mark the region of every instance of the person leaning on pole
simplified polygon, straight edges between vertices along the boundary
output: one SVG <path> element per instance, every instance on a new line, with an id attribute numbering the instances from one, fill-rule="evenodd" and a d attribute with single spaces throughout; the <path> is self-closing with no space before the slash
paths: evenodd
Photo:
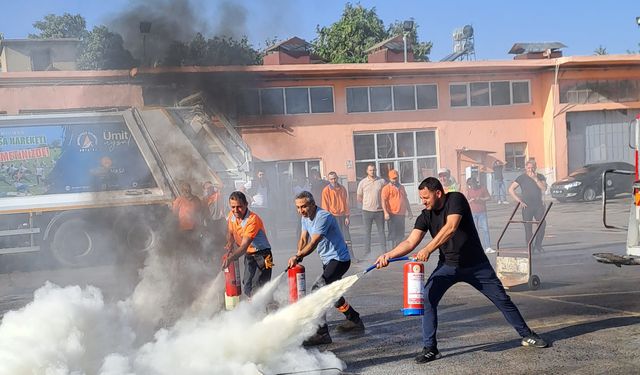
<path id="1" fill-rule="evenodd" d="M 312 194 L 307 191 L 301 191 L 295 198 L 295 203 L 298 213 L 302 216 L 301 220 L 302 232 L 298 242 L 297 253 L 288 260 L 288 267 L 290 268 L 301 262 L 304 258 L 316 250 L 321 259 L 323 266 L 323 273 L 312 286 L 312 291 L 341 279 L 350 267 L 350 255 L 336 219 L 327 211 L 317 206 Z M 362 332 L 365 328 L 358 312 L 347 303 L 343 296 L 334 305 L 347 319 L 337 327 L 338 331 L 347 332 Z M 306 346 L 328 344 L 332 342 L 325 316 L 324 322 L 320 326 L 315 334 L 302 343 Z"/>
<path id="2" fill-rule="evenodd" d="M 415 256 L 418 261 L 427 262 L 433 252 L 440 249 L 438 264 L 428 279 L 424 289 L 425 312 L 422 318 L 423 340 L 423 349 L 415 358 L 416 363 L 426 363 L 442 357 L 437 347 L 436 333 L 437 329 L 437 307 L 442 297 L 450 287 L 459 282 L 466 282 L 487 297 L 503 314 L 506 319 L 522 338 L 521 345 L 539 348 L 548 347 L 547 342 L 528 327 L 519 311 L 506 292 L 484 252 L 476 229 L 468 202 L 462 193 L 456 192 L 445 193 L 442 185 L 438 179 L 430 177 L 421 182 L 418 189 L 421 201 L 425 208 L 417 218 L 413 230 L 406 239 L 393 249 L 379 257 L 376 262 L 377 268 L 387 267 L 390 259 L 410 254 L 420 243 L 428 231 L 432 238 Z"/>

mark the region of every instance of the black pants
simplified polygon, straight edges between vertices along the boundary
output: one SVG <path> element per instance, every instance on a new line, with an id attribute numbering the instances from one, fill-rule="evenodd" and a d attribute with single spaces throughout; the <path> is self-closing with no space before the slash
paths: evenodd
<path id="1" fill-rule="evenodd" d="M 390 214 L 390 217 L 387 223 L 389 232 L 388 236 L 388 240 L 392 241 L 392 246 L 394 247 L 404 240 L 405 230 L 405 215 L 398 215 Z"/>
<path id="2" fill-rule="evenodd" d="M 243 282 L 244 292 L 246 296 L 251 297 L 256 290 L 264 285 L 271 280 L 272 272 L 272 265 L 273 259 L 271 249 L 265 249 L 252 254 L 246 254 L 244 257 L 244 265 L 245 269 Z"/>
<path id="3" fill-rule="evenodd" d="M 522 209 L 522 215 L 523 221 L 530 221 L 534 219 L 541 222 L 543 216 L 545 212 L 545 207 L 543 203 L 538 205 L 528 206 Z M 543 222 L 540 227 L 533 244 L 532 245 L 532 249 L 541 249 L 545 233 L 546 222 Z M 526 243 L 528 244 L 533 234 L 533 223 L 524 223 Z"/>
<path id="4" fill-rule="evenodd" d="M 336 260 L 332 260 L 324 266 L 323 264 L 323 273 L 316 281 L 313 285 L 311 289 L 313 292 L 321 287 L 332 283 L 336 281 L 341 279 L 344 274 L 348 271 L 351 262 L 349 261 L 344 262 Z M 345 299 L 341 295 L 340 299 L 333 305 L 337 308 L 345 304 Z"/>

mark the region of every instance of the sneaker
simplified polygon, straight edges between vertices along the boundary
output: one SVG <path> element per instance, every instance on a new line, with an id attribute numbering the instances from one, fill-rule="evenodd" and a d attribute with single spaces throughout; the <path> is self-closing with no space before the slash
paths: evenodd
<path id="1" fill-rule="evenodd" d="M 522 346 L 527 346 L 539 348 L 546 348 L 548 345 L 548 343 L 534 332 L 533 331 L 530 335 L 522 338 L 521 343 Z"/>
<path id="2" fill-rule="evenodd" d="M 329 333 L 325 333 L 316 333 L 303 342 L 303 346 L 307 347 L 312 346 L 324 345 L 332 343 L 332 339 Z"/>
<path id="3" fill-rule="evenodd" d="M 435 360 L 441 358 L 441 355 L 437 348 L 428 348 L 424 347 L 420 353 L 415 357 L 415 362 L 418 363 L 427 363 Z"/>
<path id="4" fill-rule="evenodd" d="M 359 317 L 354 321 L 350 320 L 346 320 L 342 323 L 337 326 L 336 329 L 340 332 L 363 332 L 365 329 L 364 325 L 360 317 Z"/>
<path id="5" fill-rule="evenodd" d="M 490 247 L 489 246 L 486 250 L 485 248 L 485 254 L 491 254 L 496 253 L 496 251 Z"/>

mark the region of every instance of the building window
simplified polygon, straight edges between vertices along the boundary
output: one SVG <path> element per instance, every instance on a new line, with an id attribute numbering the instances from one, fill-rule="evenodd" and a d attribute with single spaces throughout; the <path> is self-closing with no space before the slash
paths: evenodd
<path id="1" fill-rule="evenodd" d="M 483 106 L 497 106 L 530 103 L 529 81 L 495 81 L 489 82 L 454 83 L 449 85 L 450 91 L 450 103 L 451 107 Z"/>
<path id="2" fill-rule="evenodd" d="M 240 105 L 240 113 L 247 115 L 260 115 L 260 95 L 259 90 L 255 89 L 248 89 L 241 92 Z"/>
<path id="3" fill-rule="evenodd" d="M 507 105 L 511 104 L 510 85 L 508 81 L 498 81 L 496 82 L 491 82 L 491 104 L 494 106 L 503 105 Z"/>
<path id="4" fill-rule="evenodd" d="M 616 102 L 621 102 L 640 101 L 640 80 L 628 80 L 595 80 L 591 81 L 575 80 L 564 80 L 560 82 L 560 103 L 582 104 L 591 103 Z"/>
<path id="5" fill-rule="evenodd" d="M 450 99 L 451 107 L 465 107 L 469 105 L 468 103 L 467 84 L 452 84 L 449 86 L 450 90 Z"/>
<path id="6" fill-rule="evenodd" d="M 347 109 L 348 113 L 369 112 L 369 104 L 368 87 L 357 87 L 355 88 L 347 88 Z"/>
<path id="7" fill-rule="evenodd" d="M 490 106 L 490 101 L 489 82 L 471 82 L 470 85 L 470 92 L 471 106 Z"/>
<path id="8" fill-rule="evenodd" d="M 260 92 L 261 109 L 261 113 L 265 115 L 271 115 L 284 114 L 284 105 L 283 88 L 270 88 L 268 89 L 261 89 Z"/>
<path id="9" fill-rule="evenodd" d="M 505 170 L 511 171 L 515 171 L 524 170 L 526 158 L 527 144 L 526 142 L 520 142 L 518 143 L 505 143 Z"/>
<path id="10" fill-rule="evenodd" d="M 393 86 L 393 98 L 394 108 L 396 111 L 407 110 L 416 110 L 416 103 L 415 86 L 411 85 L 412 86 Z"/>
<path id="11" fill-rule="evenodd" d="M 513 104 L 526 104 L 530 102 L 529 81 L 515 81 L 511 82 L 512 88 L 512 100 Z"/>
<path id="12" fill-rule="evenodd" d="M 435 131 L 429 130 L 425 131 L 413 131 L 391 132 L 368 134 L 354 134 L 354 142 L 357 179 L 365 178 L 366 174 L 366 168 L 368 164 L 374 164 L 378 169 L 378 175 L 386 179 L 388 170 L 392 168 L 398 170 L 400 175 L 400 182 L 404 184 L 410 184 L 418 182 L 429 176 L 434 176 L 436 172 L 437 162 Z"/>
<path id="13" fill-rule="evenodd" d="M 416 85 L 417 107 L 419 109 L 437 109 L 438 105 L 437 86 L 434 84 L 427 85 Z"/>
<path id="14" fill-rule="evenodd" d="M 437 88 L 436 84 L 427 84 L 423 85 L 407 85 L 385 86 L 359 87 L 350 87 L 346 89 L 347 97 L 347 112 L 352 113 L 373 112 L 419 110 L 426 109 L 435 109 L 438 107 Z"/>
<path id="15" fill-rule="evenodd" d="M 293 88 L 285 88 L 286 106 L 286 112 L 289 114 L 296 114 L 309 113 L 310 111 L 309 95 L 308 88 L 300 88 L 297 87 Z"/>
<path id="16" fill-rule="evenodd" d="M 309 89 L 311 101 L 311 109 L 312 113 L 334 113 L 333 92 L 333 87 L 311 87 Z"/>
<path id="17" fill-rule="evenodd" d="M 274 88 L 252 89 L 243 90 L 240 96 L 240 101 L 239 105 L 240 113 L 244 115 L 269 115 L 321 113 L 331 113 L 334 111 L 333 96 L 333 87 L 289 87 L 287 88 Z"/>
<path id="18" fill-rule="evenodd" d="M 383 86 L 381 87 L 370 87 L 369 90 L 371 110 L 373 112 L 388 111 L 392 111 L 392 103 L 391 86 Z"/>

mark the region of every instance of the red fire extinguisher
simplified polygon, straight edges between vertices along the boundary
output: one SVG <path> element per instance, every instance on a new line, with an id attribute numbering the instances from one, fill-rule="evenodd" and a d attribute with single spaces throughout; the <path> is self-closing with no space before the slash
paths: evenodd
<path id="1" fill-rule="evenodd" d="M 403 308 L 402 310 L 404 316 L 424 315 L 424 267 L 423 263 L 410 261 L 404 264 L 404 281 Z"/>
<path id="2" fill-rule="evenodd" d="M 238 258 L 232 262 L 224 269 L 225 281 L 225 306 L 226 310 L 233 310 L 240 300 L 241 290 L 240 270 Z M 223 257 L 223 262 L 228 257 L 227 253 Z"/>
<path id="3" fill-rule="evenodd" d="M 288 269 L 289 298 L 290 303 L 293 304 L 306 295 L 305 267 L 300 264 L 296 264 L 296 265 Z"/>

